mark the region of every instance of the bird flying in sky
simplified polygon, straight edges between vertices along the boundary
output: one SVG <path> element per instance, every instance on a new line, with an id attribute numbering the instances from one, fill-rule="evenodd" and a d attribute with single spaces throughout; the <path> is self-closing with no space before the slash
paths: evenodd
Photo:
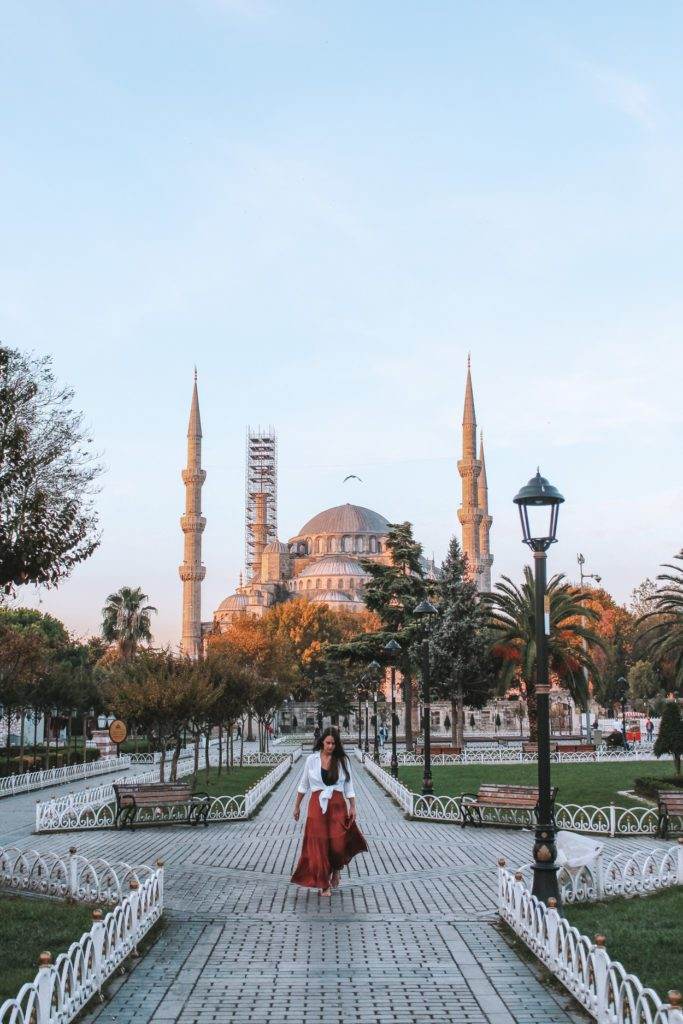
<path id="1" fill-rule="evenodd" d="M 354 474 L 349 474 L 351 475 L 347 475 L 344 479 L 343 482 L 345 482 L 351 479 L 355 479 L 359 481 L 360 482 L 362 482 L 361 478 L 358 476 Z"/>

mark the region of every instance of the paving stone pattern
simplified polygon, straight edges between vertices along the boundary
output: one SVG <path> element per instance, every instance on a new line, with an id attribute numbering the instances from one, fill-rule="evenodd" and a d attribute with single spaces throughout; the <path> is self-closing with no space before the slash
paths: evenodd
<path id="1" fill-rule="evenodd" d="M 406 822 L 401 812 L 360 766 L 354 767 L 360 821 L 371 850 L 354 861 L 330 901 L 289 883 L 303 831 L 290 817 L 299 770 L 291 771 L 252 822 L 212 824 L 207 828 L 161 827 L 134 831 L 29 836 L 33 803 L 23 796 L 0 801 L 0 828 L 3 839 L 38 848 L 65 849 L 75 844 L 81 853 L 140 863 L 162 857 L 166 863 L 165 924 L 159 938 L 132 970 L 110 987 L 107 1001 L 84 1017 L 88 1024 L 145 1024 L 149 1022 L 235 1022 L 253 1024 L 324 1021 L 328 1024 L 419 1024 L 423 1022 L 463 1022 L 467 1024 L 548 1024 L 587 1020 L 562 990 L 546 987 L 535 968 L 520 958 L 501 932 L 495 915 L 496 861 L 501 854 L 514 866 L 529 860 L 531 841 L 529 832 Z M 623 850 L 630 840 L 607 841 Z"/>

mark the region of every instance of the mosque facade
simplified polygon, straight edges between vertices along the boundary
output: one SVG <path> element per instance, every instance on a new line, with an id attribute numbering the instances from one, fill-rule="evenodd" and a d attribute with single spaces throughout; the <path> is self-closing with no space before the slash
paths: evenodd
<path id="1" fill-rule="evenodd" d="M 273 534 L 273 491 L 264 487 L 251 494 L 249 563 L 246 582 L 242 575 L 237 589 L 220 603 L 209 622 L 201 620 L 201 585 L 206 572 L 201 560 L 201 541 L 206 522 L 201 513 L 201 492 L 206 476 L 201 464 L 202 431 L 195 374 L 187 441 L 187 464 L 182 474 L 186 495 L 185 512 L 180 521 L 184 537 L 184 560 L 179 570 L 183 588 L 181 653 L 193 658 L 199 657 L 206 635 L 224 631 L 235 618 L 242 615 L 260 617 L 272 605 L 296 596 L 339 610 L 355 613 L 364 610 L 363 588 L 369 577 L 361 562 L 391 563 L 391 555 L 387 548 L 389 521 L 380 513 L 349 502 L 317 513 L 286 543 Z M 468 360 L 462 430 L 462 458 L 457 462 L 463 488 L 458 516 L 462 532 L 462 548 L 467 557 L 469 572 L 481 592 L 490 590 L 492 557 L 490 550 L 491 518 L 488 507 L 488 490 L 482 437 L 477 451 L 477 427 L 469 356 Z M 424 561 L 427 574 L 436 574 L 434 563 Z"/>

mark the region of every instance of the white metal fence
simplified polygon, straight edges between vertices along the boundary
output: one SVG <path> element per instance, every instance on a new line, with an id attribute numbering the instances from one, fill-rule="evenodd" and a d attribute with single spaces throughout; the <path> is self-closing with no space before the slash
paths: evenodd
<path id="1" fill-rule="evenodd" d="M 0 778 L 0 798 L 28 792 L 34 790 L 67 783 L 124 769 L 130 766 L 132 762 L 129 755 L 124 755 L 119 758 L 113 757 L 103 758 L 83 764 L 79 764 L 33 772 L 20 773 Z"/>
<path id="2" fill-rule="evenodd" d="M 657 835 L 658 813 L 655 807 L 623 807 L 612 804 L 604 806 L 569 804 L 555 804 L 557 827 L 569 831 L 614 837 L 618 836 Z M 370 758 L 357 751 L 357 755 L 374 778 L 395 799 L 408 815 L 415 819 L 449 823 L 462 823 L 461 796 L 422 796 L 411 791 Z M 482 823 L 489 825 L 528 827 L 534 824 L 533 811 L 514 808 L 485 807 L 480 809 Z"/>
<path id="3" fill-rule="evenodd" d="M 645 987 L 636 976 L 628 973 L 622 964 L 609 956 L 603 937 L 597 936 L 595 942 L 570 925 L 553 906 L 545 906 L 532 895 L 525 883 L 522 872 L 511 874 L 502 860 L 499 864 L 498 897 L 499 914 L 549 970 L 554 974 L 585 1009 L 601 1024 L 683 1024 L 683 1015 L 679 1002 L 665 1003 L 655 991 Z"/>
<path id="4" fill-rule="evenodd" d="M 93 911 L 93 926 L 53 962 L 50 954 L 41 954 L 39 969 L 34 981 L 23 984 L 15 998 L 6 1000 L 0 1006 L 0 1024 L 69 1024 L 94 996 L 101 993 L 103 984 L 137 948 L 141 940 L 160 917 L 163 910 L 163 868 L 160 864 L 147 870 L 146 878 L 130 877 L 127 892 L 105 917 L 100 910 Z"/>
<path id="5" fill-rule="evenodd" d="M 90 903 L 119 903 L 126 894 L 132 880 L 140 884 L 153 874 L 154 869 L 146 865 L 132 865 L 125 862 L 111 862 L 101 858 L 89 859 L 83 856 L 73 847 L 65 854 L 10 847 L 0 847 L 0 888 L 14 892 L 26 892 Z"/>
<path id="6" fill-rule="evenodd" d="M 116 809 L 113 783 L 91 791 L 87 790 L 48 801 L 36 803 L 36 832 L 93 830 L 114 827 Z M 273 769 L 244 794 L 212 797 L 207 817 L 209 821 L 242 820 L 249 817 L 261 801 L 301 756 L 300 749 L 290 753 L 283 752 L 273 760 L 273 754 L 250 755 L 249 765 L 273 765 Z M 135 823 L 170 823 L 186 821 L 188 808 L 185 803 L 158 808 L 150 807 L 141 808 Z M 126 779 L 142 783 L 158 781 L 160 767 L 156 766 L 148 772 Z M 193 772 L 194 762 L 192 757 L 178 763 L 178 778 Z"/>
<path id="7" fill-rule="evenodd" d="M 487 764 L 537 764 L 537 755 L 533 753 L 525 753 L 521 747 L 491 747 L 479 746 L 474 749 L 465 748 L 460 755 L 440 754 L 433 754 L 430 759 L 432 767 L 445 766 Z M 601 746 L 594 751 L 570 752 L 557 751 L 550 754 L 550 763 L 567 764 L 672 760 L 671 755 L 662 755 L 661 759 L 654 756 L 652 744 L 637 744 L 626 750 Z M 397 754 L 398 763 L 407 766 L 424 766 L 424 756 L 406 752 Z M 380 760 L 382 764 L 389 764 L 391 756 L 389 751 L 385 748 L 380 751 Z"/>

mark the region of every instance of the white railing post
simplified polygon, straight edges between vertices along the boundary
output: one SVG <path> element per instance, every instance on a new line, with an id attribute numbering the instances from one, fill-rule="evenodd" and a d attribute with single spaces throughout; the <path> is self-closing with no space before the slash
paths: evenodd
<path id="1" fill-rule="evenodd" d="M 554 973 L 559 965 L 558 946 L 558 930 L 561 917 L 557 910 L 557 900 L 553 897 L 549 897 L 547 903 L 547 909 L 545 913 L 546 922 L 547 944 L 547 959 L 548 965 Z"/>
<path id="2" fill-rule="evenodd" d="M 38 959 L 39 971 L 36 979 L 37 997 L 37 1011 L 36 1024 L 49 1024 L 51 1012 L 52 992 L 52 976 L 53 970 L 52 955 L 49 951 L 45 951 L 40 954 Z"/>
<path id="3" fill-rule="evenodd" d="M 610 959 L 605 948 L 605 935 L 596 935 L 592 953 L 595 982 L 596 1003 L 594 1013 L 599 1024 L 608 1024 L 609 1020 L 607 1004 L 607 987 Z"/>
<path id="4" fill-rule="evenodd" d="M 615 805 L 613 801 L 611 801 L 609 809 L 609 831 L 610 837 L 614 837 L 616 832 L 616 814 Z"/>
<path id="5" fill-rule="evenodd" d="M 595 872 L 596 894 L 598 899 L 602 899 L 604 892 L 604 866 L 603 851 L 602 848 L 595 859 Z"/>
<path id="6" fill-rule="evenodd" d="M 139 891 L 139 882 L 135 879 L 131 879 L 129 884 L 130 892 L 129 896 L 131 907 L 131 913 L 133 925 L 133 930 L 131 938 L 132 944 L 132 951 L 138 956 L 138 941 L 140 928 L 139 911 L 140 898 Z"/>
<path id="7" fill-rule="evenodd" d="M 92 966 L 94 977 L 93 990 L 94 988 L 97 992 L 100 1003 L 104 1001 L 102 990 L 104 979 L 104 946 L 105 926 L 103 918 L 103 912 L 99 909 L 95 909 L 92 913 L 93 924 L 90 933 L 93 945 L 93 962 Z"/>

